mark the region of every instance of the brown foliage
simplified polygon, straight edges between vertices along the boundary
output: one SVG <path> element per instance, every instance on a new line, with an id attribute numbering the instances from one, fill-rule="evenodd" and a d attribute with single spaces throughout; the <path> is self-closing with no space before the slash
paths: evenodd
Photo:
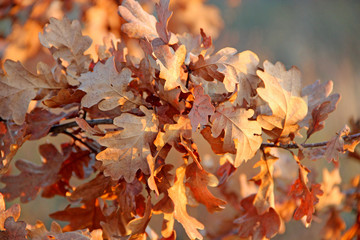
<path id="1" fill-rule="evenodd" d="M 250 51 L 239 52 L 233 48 L 224 48 L 214 53 L 212 42 L 222 24 L 215 6 L 204 5 L 204 1 L 160 0 L 154 7 L 157 17 L 144 9 L 149 3 L 142 5 L 134 0 L 123 0 L 117 10 L 115 1 L 65 1 L 56 14 L 63 16 L 77 6 L 85 22 L 85 30 L 91 37 L 83 35 L 82 25 L 78 20 L 42 18 L 52 1 L 43 0 L 32 4 L 32 8 L 19 2 L 12 12 L 13 21 L 18 25 L 17 12 L 25 11 L 33 19 L 23 26 L 17 25 L 8 41 L 9 49 L 17 49 L 19 42 L 11 40 L 19 36 L 22 27 L 30 31 L 49 21 L 39 35 L 40 43 L 49 50 L 47 63 L 38 62 L 35 69 L 28 69 L 29 62 L 5 60 L 0 77 L 0 180 L 4 184 L 0 190 L 0 239 L 160 239 L 177 239 L 175 220 L 179 222 L 190 239 L 212 238 L 217 239 L 269 239 L 284 230 L 284 223 L 291 219 L 302 220 L 308 227 L 319 212 L 330 213 L 323 230 L 324 238 L 349 239 L 359 234 L 359 178 L 355 178 L 346 192 L 340 186 L 339 155 L 349 151 L 354 158 L 360 159 L 356 151 L 360 135 L 355 124 L 353 133 L 347 125 L 333 138 L 325 142 L 300 144 L 301 133 L 306 131 L 306 140 L 323 129 L 325 120 L 336 108 L 340 95 L 332 94 L 333 82 L 319 82 L 303 87 L 300 70 L 293 66 L 287 70 L 284 64 L 265 61 L 261 64 L 258 56 Z M 69 222 L 63 229 L 54 221 L 48 231 L 41 221 L 32 226 L 18 220 L 21 206 L 15 204 L 5 211 L 5 200 L 10 201 L 19 197 L 23 203 L 34 199 L 42 189 L 42 197 L 63 196 L 71 203 L 63 210 L 50 214 L 52 218 Z M 20 173 L 12 175 L 10 162 L 24 142 L 65 133 L 72 140 L 62 143 L 59 148 L 50 143 L 40 145 L 41 166 L 24 159 L 14 162 Z M 336 164 L 333 171 L 324 170 L 322 184 L 316 183 L 314 174 L 305 165 L 305 159 L 312 160 L 325 159 Z M 211 146 L 213 153 L 221 156 L 219 167 L 215 174 L 216 160 L 208 160 L 198 148 L 198 137 L 203 137 Z M 248 181 L 243 174 L 237 183 L 236 172 L 247 161 L 260 171 Z M 346 226 L 338 213 L 349 208 L 357 213 L 357 222 L 343 234 Z M 202 223 L 189 207 L 196 207 L 200 202 L 212 215 Z M 41 56 L 45 54 L 38 44 L 26 38 L 29 48 L 27 56 Z M 152 229 L 153 215 L 162 214 L 162 231 L 156 234 Z M 207 227 L 214 215 L 217 219 L 214 223 L 227 223 L 208 231 Z M 178 152 L 183 158 L 176 159 L 171 152 Z M 291 176 L 290 172 L 299 172 L 298 178 Z M 287 157 L 293 164 L 283 164 Z M 284 154 L 274 148 L 288 150 Z M 234 190 L 240 185 L 240 193 Z M 112 35 L 105 36 L 111 29 Z"/>

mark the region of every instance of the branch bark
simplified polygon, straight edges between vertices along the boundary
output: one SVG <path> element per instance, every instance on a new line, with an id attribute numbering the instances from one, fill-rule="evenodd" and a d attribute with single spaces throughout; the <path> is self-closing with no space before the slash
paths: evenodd
<path id="1" fill-rule="evenodd" d="M 261 144 L 261 147 L 271 147 L 289 149 L 298 149 L 299 147 L 300 146 L 304 148 L 310 148 L 326 146 L 328 142 L 329 141 L 324 141 L 322 142 L 314 143 L 302 144 L 298 144 L 294 143 L 286 144 L 264 143 Z M 64 133 L 68 128 L 77 127 L 78 125 L 75 121 L 67 123 L 54 125 L 49 132 L 56 133 Z M 111 119 L 96 119 L 92 120 L 86 120 L 89 125 L 91 126 L 105 124 L 113 124 L 113 120 Z M 357 133 L 352 135 L 344 136 L 343 139 L 349 141 L 358 138 L 360 138 L 360 133 Z"/>

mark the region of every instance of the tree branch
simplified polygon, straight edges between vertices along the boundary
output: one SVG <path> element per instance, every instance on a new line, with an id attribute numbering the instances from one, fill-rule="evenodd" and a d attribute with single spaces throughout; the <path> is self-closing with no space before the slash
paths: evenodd
<path id="1" fill-rule="evenodd" d="M 310 148 L 326 146 L 328 142 L 329 141 L 326 141 L 322 142 L 314 143 L 302 144 L 298 144 L 294 143 L 286 144 L 264 143 L 261 144 L 261 147 L 270 147 L 288 149 L 298 149 L 299 145 L 304 148 Z M 75 121 L 63 124 L 58 124 L 51 127 L 49 132 L 56 133 L 65 133 L 68 128 L 77 127 L 78 125 Z M 87 123 L 91 126 L 102 124 L 113 124 L 113 120 L 111 119 L 96 119 L 92 120 L 86 120 Z M 349 141 L 358 138 L 360 138 L 360 133 L 356 133 L 356 134 L 345 136 L 343 136 L 343 139 Z"/>
<path id="2" fill-rule="evenodd" d="M 305 144 L 297 144 L 293 143 L 289 144 L 283 144 L 267 143 L 263 143 L 262 142 L 261 147 L 274 147 L 288 149 L 298 149 L 299 147 L 299 145 L 303 147 L 304 148 L 310 148 L 326 146 L 328 142 L 329 141 L 326 141 L 322 142 Z M 349 141 L 358 138 L 360 138 L 360 133 L 356 133 L 356 134 L 345 136 L 343 136 L 343 139 Z"/>
<path id="3" fill-rule="evenodd" d="M 56 133 L 61 133 L 65 131 L 69 128 L 78 127 L 78 125 L 75 120 L 74 122 L 71 122 L 63 124 L 59 124 L 55 125 L 50 128 L 49 132 Z M 96 119 L 92 120 L 86 120 L 87 123 L 91 126 L 102 124 L 113 124 L 113 120 L 111 119 Z"/>
<path id="4" fill-rule="evenodd" d="M 65 130 L 64 131 L 60 132 L 71 137 L 74 141 L 78 141 L 80 143 L 84 145 L 93 152 L 95 153 L 99 153 L 100 152 L 98 148 L 95 147 L 89 143 L 83 141 L 79 138 L 77 137 L 73 134 Z"/>

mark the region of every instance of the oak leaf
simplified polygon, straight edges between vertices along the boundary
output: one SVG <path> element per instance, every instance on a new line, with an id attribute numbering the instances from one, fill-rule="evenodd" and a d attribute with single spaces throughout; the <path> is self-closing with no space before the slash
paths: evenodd
<path id="1" fill-rule="evenodd" d="M 67 73 L 73 78 L 81 76 L 79 75 L 88 71 L 90 62 L 91 62 L 90 55 L 84 55 L 84 53 L 90 46 L 92 42 L 91 38 L 87 36 L 82 35 L 80 22 L 76 20 L 72 21 L 66 18 L 59 20 L 54 18 L 50 18 L 50 23 L 45 26 L 43 34 L 39 33 L 39 37 L 40 43 L 44 46 L 48 48 L 55 48 L 55 51 L 52 51 L 52 54 L 55 60 L 60 59 L 67 62 L 67 65 L 65 65 Z"/>
<path id="2" fill-rule="evenodd" d="M 307 180 L 307 173 L 299 168 L 299 177 L 291 186 L 289 194 L 297 199 L 301 200 L 300 206 L 296 210 L 293 216 L 295 220 L 299 220 L 305 216 L 306 216 L 306 225 L 310 224 L 312 220 L 313 214 L 315 210 L 315 205 L 318 203 L 319 199 L 317 195 L 322 196 L 323 192 L 320 184 L 312 184 L 311 190 L 306 186 Z"/>
<path id="3" fill-rule="evenodd" d="M 156 8 L 157 16 L 159 20 L 156 24 L 156 29 L 159 36 L 162 40 L 165 43 L 171 45 L 175 44 L 178 40 L 177 41 L 176 35 L 168 31 L 168 23 L 173 13 L 169 10 L 169 6 L 170 0 L 162 0 L 156 4 Z"/>
<path id="4" fill-rule="evenodd" d="M 50 198 L 56 195 L 66 196 L 66 195 L 72 187 L 70 184 L 71 177 L 75 176 L 79 179 L 84 179 L 89 177 L 94 171 L 93 167 L 95 162 L 95 156 L 88 151 L 89 150 L 84 150 L 79 147 L 75 145 L 69 144 L 62 144 L 61 147 L 64 156 L 66 156 L 65 160 L 62 163 L 60 168 L 58 172 L 59 177 L 57 181 L 51 185 L 45 187 L 42 193 L 42 197 Z M 104 179 L 103 184 L 107 183 Z"/>
<path id="5" fill-rule="evenodd" d="M 187 202 L 187 198 L 185 190 L 184 180 L 186 168 L 182 166 L 176 169 L 176 179 L 173 186 L 167 190 L 170 197 L 174 204 L 174 216 L 177 221 L 181 223 L 185 230 L 189 238 L 192 239 L 198 238 L 199 239 L 203 239 L 203 236 L 199 233 L 197 229 L 204 229 L 204 225 L 196 220 L 196 219 L 188 215 L 186 208 Z"/>
<path id="6" fill-rule="evenodd" d="M 93 72 L 89 72 L 82 74 L 80 78 L 78 79 L 81 83 L 79 89 L 84 91 L 86 94 L 81 101 L 82 106 L 89 108 L 90 107 L 98 103 L 99 103 L 99 109 L 103 111 L 107 111 L 112 109 L 120 105 L 124 105 L 128 101 L 133 99 L 134 97 L 133 93 L 127 90 L 129 84 L 132 80 L 131 75 L 131 70 L 127 68 L 123 68 L 119 74 L 116 69 L 114 63 L 114 57 L 110 57 L 104 65 L 100 62 L 95 65 Z"/>
<path id="7" fill-rule="evenodd" d="M 218 169 L 216 173 L 219 179 L 219 186 L 227 182 L 227 181 L 234 172 L 236 172 L 236 168 L 228 161 L 227 162 L 226 157 L 221 157 L 220 162 L 222 162 L 221 166 Z"/>
<path id="8" fill-rule="evenodd" d="M 226 202 L 213 196 L 213 194 L 208 190 L 207 186 L 215 187 L 219 184 L 217 178 L 213 175 L 207 172 L 203 169 L 199 169 L 195 162 L 186 167 L 186 184 L 190 189 L 195 199 L 200 203 L 204 204 L 210 213 L 224 209 L 223 205 L 227 204 Z"/>
<path id="9" fill-rule="evenodd" d="M 7 230 L 3 231 L 0 231 L 0 239 L 9 240 L 26 240 L 26 234 L 27 236 L 26 227 L 26 223 L 22 221 L 20 221 L 16 222 L 13 217 L 10 217 L 5 220 L 4 227 Z"/>
<path id="10" fill-rule="evenodd" d="M 23 123 L 22 125 L 18 125 L 11 121 L 2 122 L 1 120 L 0 125 L 0 142 L 2 143 L 0 146 L 0 174 L 4 174 L 8 169 L 10 163 L 12 159 L 15 155 L 18 150 L 26 140 L 28 140 L 30 136 L 26 134 L 27 123 Z"/>
<path id="11" fill-rule="evenodd" d="M 146 235 L 145 230 L 151 218 L 152 214 L 152 208 L 151 199 L 152 198 L 148 197 L 146 205 L 145 213 L 143 217 L 134 219 L 129 222 L 127 227 L 132 231 L 131 235 L 129 239 L 130 240 L 142 239 L 146 239 Z"/>
<path id="12" fill-rule="evenodd" d="M 65 86 L 63 82 L 58 83 L 44 75 L 40 74 L 36 75 L 26 70 L 20 62 L 15 62 L 10 60 L 6 60 L 4 64 L 4 68 L 7 74 L 6 76 L 0 76 L 0 117 L 4 119 L 13 119 L 16 124 L 21 125 L 24 121 L 26 112 L 27 112 L 30 101 L 36 97 L 39 90 L 44 89 L 55 89 L 60 88 Z"/>
<path id="13" fill-rule="evenodd" d="M 308 127 L 307 138 L 308 138 L 314 133 L 319 130 L 323 129 L 324 125 L 323 121 L 327 119 L 329 113 L 333 112 L 336 108 L 337 104 L 340 99 L 340 94 L 334 94 L 330 95 L 333 88 L 333 82 L 331 81 L 325 82 L 320 84 L 318 79 L 316 82 L 310 85 L 303 88 L 301 93 L 302 97 L 306 97 L 308 101 L 308 112 L 306 116 L 299 124 L 302 128 L 304 126 Z"/>
<path id="14" fill-rule="evenodd" d="M 241 206 L 244 210 L 244 213 L 238 218 L 233 222 L 240 225 L 238 235 L 243 238 L 247 238 L 251 236 L 255 240 L 260 240 L 266 238 L 271 238 L 279 232 L 280 228 L 280 221 L 281 223 L 280 217 L 274 208 L 269 208 L 269 210 L 263 214 L 258 214 L 256 207 L 253 205 L 255 194 L 254 194 L 240 201 Z"/>
<path id="15" fill-rule="evenodd" d="M 47 135 L 49 132 L 52 126 L 58 124 L 61 120 L 66 119 L 66 118 L 76 114 L 78 112 L 62 112 L 58 114 L 55 114 L 45 109 L 36 107 L 31 112 L 26 115 L 26 120 L 25 120 L 27 124 L 26 133 L 27 135 L 31 135 L 29 139 L 30 140 L 36 140 L 41 138 Z"/>
<path id="16" fill-rule="evenodd" d="M 224 48 L 219 51 L 215 54 L 210 57 L 205 59 L 201 56 L 198 62 L 193 65 L 192 69 L 193 73 L 202 77 L 206 80 L 213 78 L 223 82 L 227 91 L 230 92 L 234 92 L 236 88 L 236 85 L 239 85 L 239 93 L 238 91 L 239 98 L 245 98 L 249 103 L 252 90 L 257 87 L 257 81 L 254 81 L 254 79 L 249 77 L 251 75 L 256 75 L 257 65 L 258 67 L 259 61 L 257 55 L 250 51 L 246 51 L 238 53 L 236 49 L 232 48 Z M 210 77 L 206 77 L 207 74 Z"/>
<path id="17" fill-rule="evenodd" d="M 93 199 L 102 196 L 107 190 L 108 192 L 111 187 L 111 181 L 110 177 L 105 177 L 104 175 L 100 174 L 93 179 L 92 180 L 77 187 L 75 189 L 71 194 L 71 195 L 68 200 L 75 202 L 79 200 L 83 202 L 87 202 Z"/>
<path id="18" fill-rule="evenodd" d="M 205 94 L 204 93 L 204 89 L 200 86 L 196 86 L 194 90 L 193 94 L 195 98 L 192 108 L 188 114 L 191 121 L 191 123 L 193 131 L 197 131 L 196 130 L 199 124 L 206 125 L 208 122 L 208 116 L 212 116 L 214 114 L 215 108 L 212 104 L 209 95 Z"/>
<path id="19" fill-rule="evenodd" d="M 101 210 L 98 199 L 93 199 L 92 201 L 86 202 L 83 206 L 79 207 L 73 207 L 67 206 L 64 210 L 53 213 L 49 215 L 51 218 L 56 219 L 62 221 L 66 221 L 70 223 L 63 228 L 64 231 L 72 231 L 80 229 L 85 229 L 87 228 L 91 230 L 97 229 L 101 228 L 100 222 L 106 220 Z"/>
<path id="20" fill-rule="evenodd" d="M 10 217 L 11 217 L 16 221 L 20 216 L 20 205 L 18 204 L 13 204 L 9 209 L 5 210 L 5 204 L 4 197 L 0 192 L 0 231 L 6 230 L 5 229 L 5 221 Z"/>
<path id="21" fill-rule="evenodd" d="M 147 162 L 147 158 L 152 157 L 150 151 L 150 144 L 155 138 L 158 131 L 158 119 L 154 112 L 145 108 L 144 106 L 140 106 L 140 110 L 146 115 L 143 117 L 136 116 L 132 114 L 125 113 L 114 119 L 114 124 L 125 129 L 119 131 L 107 133 L 104 137 L 99 140 L 100 144 L 108 148 L 101 152 L 95 157 L 102 162 L 105 176 L 110 176 L 115 180 L 120 179 L 122 176 L 128 182 L 132 182 L 135 177 L 136 172 L 140 169 L 145 173 L 149 173 L 149 168 Z"/>
<path id="22" fill-rule="evenodd" d="M 224 138 L 224 149 L 228 151 L 233 151 L 234 148 L 236 148 L 236 156 L 234 166 L 237 167 L 245 160 L 246 161 L 252 158 L 260 147 L 262 142 L 261 132 L 261 127 L 259 123 L 255 121 L 248 120 L 253 116 L 254 112 L 252 109 L 247 110 L 242 108 L 235 108 L 231 106 L 223 104 L 217 108 L 215 114 L 211 116 L 211 121 L 213 124 L 212 129 L 212 133 L 214 137 L 218 137 L 224 129 L 225 133 Z"/>
<path id="23" fill-rule="evenodd" d="M 322 230 L 323 235 L 323 239 L 327 240 L 336 239 L 341 239 L 342 231 L 346 229 L 346 225 L 344 220 L 341 218 L 340 213 L 339 211 L 334 208 L 331 208 L 330 213 L 330 215 Z M 342 239 L 346 239 L 348 238 L 344 238 Z"/>
<path id="24" fill-rule="evenodd" d="M 70 104 L 75 104 L 80 103 L 80 102 L 82 98 L 85 94 L 83 91 L 70 89 L 71 88 L 62 88 L 55 95 L 50 98 L 43 101 L 44 105 L 45 105 L 50 108 L 57 108 L 64 107 Z"/>
<path id="25" fill-rule="evenodd" d="M 12 200 L 20 196 L 20 201 L 24 203 L 30 201 L 34 199 L 41 188 L 48 186 L 56 182 L 59 178 L 58 172 L 59 172 L 62 163 L 66 157 L 59 153 L 55 146 L 51 144 L 44 144 L 39 147 L 39 151 L 41 155 L 44 159 L 42 165 L 40 166 L 28 161 L 24 160 L 18 160 L 14 165 L 22 172 L 16 176 L 1 176 L 0 181 L 6 184 L 6 186 L 0 190 L 4 195 L 6 199 Z"/>
<path id="26" fill-rule="evenodd" d="M 317 205 L 317 209 L 321 210 L 328 206 L 333 207 L 340 206 L 344 198 L 344 194 L 341 191 L 339 185 L 341 183 L 341 179 L 340 172 L 339 168 L 335 168 L 330 172 L 329 173 L 328 169 L 324 168 L 322 172 L 323 180 L 321 186 L 322 184 L 322 189 L 324 193 L 322 197 L 319 199 L 319 203 Z"/>
<path id="27" fill-rule="evenodd" d="M 47 230 L 44 224 L 40 221 L 39 221 L 33 226 L 31 226 L 27 229 L 28 233 L 28 237 L 29 237 L 34 240 L 45 240 L 49 239 L 64 240 L 72 239 L 81 240 L 103 240 L 102 236 L 101 235 L 101 230 L 93 230 L 91 233 L 87 230 L 80 230 L 68 232 L 63 232 L 60 225 L 58 223 L 54 222 L 51 223 L 50 231 Z"/>
<path id="28" fill-rule="evenodd" d="M 336 165 L 339 159 L 339 153 L 344 153 L 344 141 L 343 136 L 347 136 L 350 132 L 350 129 L 346 124 L 343 129 L 334 137 L 327 143 L 326 148 L 324 155 L 325 155 L 325 159 L 329 161 L 330 162 L 334 162 Z"/>
<path id="29" fill-rule="evenodd" d="M 307 114 L 307 103 L 301 96 L 301 76 L 300 72 L 296 67 L 292 67 L 290 70 L 286 71 L 285 67 L 282 63 L 278 62 L 274 65 L 266 60 L 264 63 L 264 71 L 257 70 L 257 75 L 261 78 L 265 85 L 265 88 L 258 88 L 257 91 L 260 97 L 268 103 L 273 113 L 264 113 L 256 118 L 257 120 L 266 131 L 266 132 L 272 139 L 276 141 L 282 138 L 286 141 L 290 134 L 295 134 L 300 128 L 298 124 Z"/>
<path id="30" fill-rule="evenodd" d="M 266 156 L 262 156 L 261 160 L 254 165 L 254 168 L 260 167 L 260 172 L 255 176 L 251 180 L 258 184 L 259 188 L 255 198 L 253 204 L 257 210 L 258 214 L 261 215 L 268 211 L 269 207 L 275 208 L 274 185 L 273 177 L 274 168 L 273 163 L 279 159 L 273 156 L 268 152 L 270 149 L 265 149 Z"/>
<path id="31" fill-rule="evenodd" d="M 191 122 L 187 115 L 181 115 L 180 116 L 176 116 L 175 119 L 176 123 L 174 124 L 168 124 L 168 123 L 164 125 L 164 131 L 166 132 L 159 132 L 154 142 L 154 143 L 157 147 L 159 151 L 165 144 L 169 144 L 175 147 L 177 147 L 179 141 L 180 142 L 181 137 L 188 139 L 190 139 L 192 135 L 191 129 Z"/>
<path id="32" fill-rule="evenodd" d="M 146 38 L 152 40 L 158 37 L 156 26 L 157 21 L 155 17 L 149 14 L 143 10 L 141 6 L 137 1 L 133 0 L 124 0 L 119 8 L 119 12 L 120 16 L 124 18 L 128 22 L 121 26 L 121 30 L 126 33 L 129 37 L 134 38 Z"/>
<path id="33" fill-rule="evenodd" d="M 161 51 L 162 54 L 167 53 L 167 54 L 156 61 L 160 67 L 160 73 L 159 78 L 165 79 L 165 83 L 164 87 L 165 91 L 168 91 L 174 89 L 179 86 L 182 92 L 188 92 L 187 88 L 184 81 L 182 72 L 184 71 L 182 67 L 184 63 L 186 55 L 186 47 L 182 44 L 175 52 L 170 46 L 164 45 Z M 159 53 L 155 55 L 159 58 Z"/>

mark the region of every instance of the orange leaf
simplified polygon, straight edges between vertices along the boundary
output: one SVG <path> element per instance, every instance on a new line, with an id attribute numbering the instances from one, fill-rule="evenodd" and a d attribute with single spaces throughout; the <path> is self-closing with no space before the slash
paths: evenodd
<path id="1" fill-rule="evenodd" d="M 39 153 L 43 156 L 44 160 L 43 164 L 40 166 L 34 164 L 34 163 L 24 160 L 19 160 L 15 163 L 16 167 L 22 172 L 16 176 L 1 176 L 0 181 L 6 184 L 6 186 L 0 190 L 4 195 L 7 199 L 11 200 L 20 197 L 20 202 L 28 202 L 34 199 L 41 188 L 48 186 L 56 182 L 59 178 L 58 173 L 60 169 L 62 163 L 65 159 L 65 156 L 58 152 L 54 145 L 50 144 L 44 144 L 39 147 Z"/>
<path id="2" fill-rule="evenodd" d="M 203 169 L 199 169 L 196 163 L 191 163 L 193 164 L 188 165 L 186 169 L 186 177 L 187 179 L 186 184 L 190 189 L 192 191 L 193 195 L 198 202 L 203 204 L 207 207 L 208 211 L 212 213 L 212 212 L 217 211 L 224 209 L 222 205 L 226 205 L 226 202 L 213 196 L 213 194 L 208 190 L 207 186 L 217 187 L 218 183 L 217 178 L 213 175 L 207 172 Z"/>
<path id="3" fill-rule="evenodd" d="M 176 171 L 176 179 L 173 186 L 167 190 L 170 197 L 174 204 L 174 216 L 177 221 L 181 223 L 185 230 L 189 238 L 192 239 L 198 238 L 199 239 L 203 239 L 203 236 L 199 233 L 197 229 L 204 229 L 204 225 L 198 221 L 194 218 L 188 215 L 186 208 L 187 203 L 187 199 L 185 191 L 184 179 L 185 175 L 185 167 L 181 165 Z"/>
<path id="4" fill-rule="evenodd" d="M 265 153 L 266 157 L 262 156 L 261 160 L 257 162 L 253 168 L 260 167 L 260 172 L 250 180 L 254 181 L 260 185 L 254 201 L 254 205 L 257 210 L 259 215 L 261 215 L 268 211 L 269 207 L 275 208 L 274 191 L 274 184 L 272 175 L 274 170 L 274 165 L 273 167 L 274 162 L 279 159 L 273 156 L 272 157 L 269 153 Z"/>
<path id="5" fill-rule="evenodd" d="M 156 29 L 156 18 L 143 10 L 141 6 L 137 1 L 131 0 L 124 0 L 119 8 L 119 12 L 120 16 L 124 18 L 128 23 L 122 24 L 121 29 L 124 32 L 131 38 L 146 38 L 152 40 L 158 37 Z"/>
<path id="6" fill-rule="evenodd" d="M 281 223 L 280 217 L 276 211 L 272 208 L 269 208 L 269 210 L 263 214 L 259 215 L 254 205 L 253 205 L 255 194 L 242 200 L 240 204 L 244 210 L 244 213 L 238 218 L 233 222 L 240 225 L 238 235 L 243 238 L 247 238 L 252 236 L 252 239 L 258 239 L 271 238 L 279 232 L 280 228 L 280 221 Z"/>
<path id="7" fill-rule="evenodd" d="M 273 141 L 276 141 L 283 138 L 287 141 L 287 137 L 292 134 L 296 134 L 300 127 L 298 124 L 306 115 L 308 110 L 306 101 L 301 96 L 301 73 L 296 67 L 292 67 L 290 70 L 286 71 L 285 67 L 282 63 L 278 62 L 274 65 L 267 61 L 264 61 L 264 71 L 257 70 L 257 74 L 263 81 L 265 85 L 265 88 L 258 88 L 257 91 L 261 98 L 268 103 L 272 112 L 262 112 L 262 114 L 257 117 L 257 121 L 261 124 L 261 127 L 265 129 L 267 134 L 271 137 Z"/>
<path id="8" fill-rule="evenodd" d="M 212 115 L 211 120 L 213 124 L 212 129 L 212 133 L 214 137 L 218 137 L 224 129 L 225 133 L 224 138 L 224 150 L 231 152 L 236 147 L 236 156 L 234 164 L 235 167 L 239 167 L 242 162 L 251 159 L 255 154 L 260 147 L 262 141 L 261 132 L 262 134 L 261 128 L 259 123 L 255 121 L 250 121 L 249 118 L 253 117 L 254 111 L 251 109 L 247 110 L 242 108 L 235 108 L 231 106 L 225 104 L 218 107 L 214 115 Z"/>
<path id="9" fill-rule="evenodd" d="M 114 119 L 114 124 L 120 127 L 124 128 L 124 130 L 107 133 L 104 137 L 99 140 L 100 144 L 108 148 L 101 152 L 95 157 L 102 162 L 105 176 L 111 176 L 115 181 L 123 177 L 129 183 L 133 181 L 138 170 L 141 169 L 144 173 L 148 174 L 149 170 L 147 158 L 151 157 L 150 146 L 149 144 L 155 139 L 158 131 L 158 120 L 156 114 L 151 110 L 146 109 L 144 106 L 140 106 L 140 110 L 145 113 L 144 117 L 135 116 L 134 114 L 125 113 Z"/>
<path id="10" fill-rule="evenodd" d="M 188 115 L 191 121 L 192 129 L 195 132 L 199 124 L 204 125 L 208 124 L 208 116 L 212 116 L 214 114 L 215 108 L 212 104 L 209 95 L 205 94 L 204 93 L 204 89 L 199 85 L 195 87 L 193 94 L 195 98 L 192 108 Z"/>

